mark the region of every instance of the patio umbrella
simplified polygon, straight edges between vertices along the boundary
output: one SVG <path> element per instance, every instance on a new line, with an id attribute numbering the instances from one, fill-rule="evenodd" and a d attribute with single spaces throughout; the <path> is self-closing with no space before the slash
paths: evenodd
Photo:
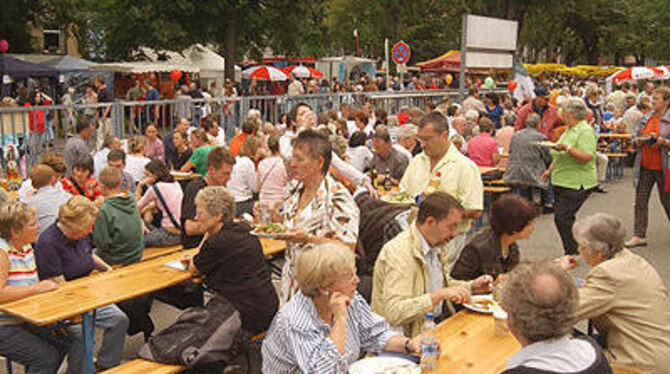
<path id="1" fill-rule="evenodd" d="M 298 66 L 291 66 L 284 69 L 287 73 L 292 74 L 299 78 L 322 78 L 323 74 L 319 71 L 313 68 L 304 66 L 302 64 Z"/>
<path id="2" fill-rule="evenodd" d="M 610 76 L 611 80 L 616 83 L 628 80 L 638 80 L 657 79 L 663 75 L 663 71 L 657 68 L 644 66 L 639 67 L 634 67 L 619 71 Z"/>
<path id="3" fill-rule="evenodd" d="M 287 76 L 285 72 L 278 68 L 270 66 L 255 66 L 257 67 L 252 67 L 245 70 L 242 73 L 243 78 L 248 79 L 266 80 L 275 81 L 282 81 L 287 80 Z"/>
<path id="4" fill-rule="evenodd" d="M 665 80 L 670 78 L 670 66 L 657 66 L 656 68 L 660 70 L 663 73 L 658 76 L 654 78 L 656 79 Z"/>

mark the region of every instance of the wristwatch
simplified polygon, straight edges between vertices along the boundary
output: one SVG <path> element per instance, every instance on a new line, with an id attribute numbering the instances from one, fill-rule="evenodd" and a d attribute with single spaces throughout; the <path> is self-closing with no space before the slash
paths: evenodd
<path id="1" fill-rule="evenodd" d="M 406 354 L 411 354 L 412 352 L 411 348 L 410 348 L 409 344 L 411 340 L 412 339 L 407 338 L 404 345 L 404 349 Z"/>

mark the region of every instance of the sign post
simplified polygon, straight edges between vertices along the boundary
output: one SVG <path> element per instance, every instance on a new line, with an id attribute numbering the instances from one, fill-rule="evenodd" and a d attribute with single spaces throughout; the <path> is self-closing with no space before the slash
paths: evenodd
<path id="1" fill-rule="evenodd" d="M 393 60 L 396 65 L 396 70 L 400 73 L 401 77 L 401 86 L 404 87 L 404 74 L 407 70 L 406 68 L 406 64 L 409 60 L 411 56 L 411 50 L 408 44 L 407 45 L 404 41 L 400 41 L 393 45 L 391 56 Z"/>

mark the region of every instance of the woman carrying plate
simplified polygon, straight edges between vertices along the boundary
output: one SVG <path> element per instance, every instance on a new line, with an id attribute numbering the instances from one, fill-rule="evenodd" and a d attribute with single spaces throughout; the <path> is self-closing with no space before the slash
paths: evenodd
<path id="1" fill-rule="evenodd" d="M 284 226 L 289 230 L 286 234 L 278 236 L 279 239 L 287 240 L 290 244 L 285 256 L 286 260 L 282 273 L 280 295 L 281 301 L 288 301 L 297 290 L 294 272 L 295 262 L 300 252 L 316 244 L 321 244 L 334 241 L 343 243 L 353 250 L 357 241 L 359 221 L 359 211 L 349 191 L 338 181 L 328 174 L 332 154 L 330 142 L 327 137 L 314 131 L 307 130 L 300 133 L 293 141 L 293 156 L 290 163 L 295 179 L 286 187 L 283 209 L 281 216 Z"/>

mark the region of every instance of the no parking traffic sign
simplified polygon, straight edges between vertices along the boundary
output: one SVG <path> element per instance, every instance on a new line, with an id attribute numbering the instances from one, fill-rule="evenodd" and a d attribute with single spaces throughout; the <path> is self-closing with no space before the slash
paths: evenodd
<path id="1" fill-rule="evenodd" d="M 409 60 L 411 56 L 411 51 L 409 45 L 402 41 L 400 41 L 394 45 L 392 49 L 392 54 L 391 52 L 393 62 L 399 65 L 406 64 Z"/>

